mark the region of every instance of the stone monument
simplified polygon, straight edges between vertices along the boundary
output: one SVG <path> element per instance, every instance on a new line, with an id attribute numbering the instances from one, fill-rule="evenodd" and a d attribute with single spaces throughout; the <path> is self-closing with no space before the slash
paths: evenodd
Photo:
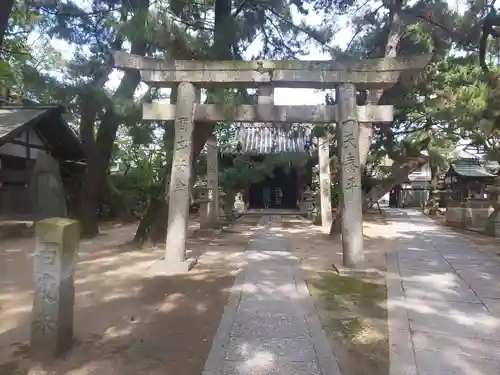
<path id="1" fill-rule="evenodd" d="M 77 261 L 78 248 L 80 237 L 80 227 L 77 221 L 64 218 L 51 218 L 36 222 L 35 232 L 36 244 L 34 260 L 34 272 L 35 292 L 33 303 L 30 344 L 32 353 L 34 357 L 42 360 L 53 359 L 72 347 L 73 338 L 74 288 L 74 274 Z"/>

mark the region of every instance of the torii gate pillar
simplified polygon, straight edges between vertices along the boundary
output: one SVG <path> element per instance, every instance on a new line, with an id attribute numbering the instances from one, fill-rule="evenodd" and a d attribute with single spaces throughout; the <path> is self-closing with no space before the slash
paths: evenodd
<path id="1" fill-rule="evenodd" d="M 364 264 L 363 233 L 363 221 L 362 212 L 363 198 L 361 184 L 361 171 L 359 151 L 359 126 L 357 112 L 355 85 L 346 83 L 337 86 L 336 91 L 338 106 L 338 149 L 340 165 L 340 173 L 341 195 L 340 203 L 343 258 L 343 266 L 350 268 L 362 268 Z"/>

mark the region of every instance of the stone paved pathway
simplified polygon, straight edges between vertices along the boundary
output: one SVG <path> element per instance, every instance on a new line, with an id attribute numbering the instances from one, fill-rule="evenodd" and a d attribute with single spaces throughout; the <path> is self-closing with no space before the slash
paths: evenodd
<path id="1" fill-rule="evenodd" d="M 341 375 L 338 366 L 316 314 L 306 286 L 300 276 L 298 261 L 289 251 L 289 241 L 276 231 L 280 224 L 280 216 L 262 217 L 263 228 L 252 238 L 245 253 L 246 264 L 236 279 L 206 363 L 203 375 Z"/>
<path id="2" fill-rule="evenodd" d="M 489 375 L 500 374 L 500 263 L 478 250 L 475 245 L 452 230 L 439 226 L 430 219 L 415 211 L 405 211 L 389 210 L 393 227 L 397 233 L 395 251 L 388 255 L 388 273 L 389 327 L 391 350 L 391 364 L 390 375 Z"/>

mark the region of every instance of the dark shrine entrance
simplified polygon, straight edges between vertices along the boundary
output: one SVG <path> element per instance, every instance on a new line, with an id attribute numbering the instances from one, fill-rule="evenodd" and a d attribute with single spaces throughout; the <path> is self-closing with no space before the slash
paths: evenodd
<path id="1" fill-rule="evenodd" d="M 249 209 L 260 209 L 264 208 L 263 194 L 264 188 L 270 188 L 270 201 L 269 208 L 282 209 L 297 209 L 298 189 L 298 177 L 296 169 L 297 168 L 291 167 L 286 171 L 280 167 L 274 169 L 273 177 L 267 177 L 261 182 L 250 185 L 249 192 Z M 282 193 L 281 202 L 279 197 L 278 188 L 280 188 Z"/>

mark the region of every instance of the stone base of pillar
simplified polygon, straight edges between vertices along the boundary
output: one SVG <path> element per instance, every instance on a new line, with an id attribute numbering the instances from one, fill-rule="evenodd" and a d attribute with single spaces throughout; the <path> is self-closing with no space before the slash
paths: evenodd
<path id="1" fill-rule="evenodd" d="M 167 276 L 187 273 L 197 264 L 198 258 L 189 258 L 182 262 L 177 262 L 167 261 L 164 259 L 157 261 L 150 266 L 149 269 L 150 274 L 154 276 Z"/>

